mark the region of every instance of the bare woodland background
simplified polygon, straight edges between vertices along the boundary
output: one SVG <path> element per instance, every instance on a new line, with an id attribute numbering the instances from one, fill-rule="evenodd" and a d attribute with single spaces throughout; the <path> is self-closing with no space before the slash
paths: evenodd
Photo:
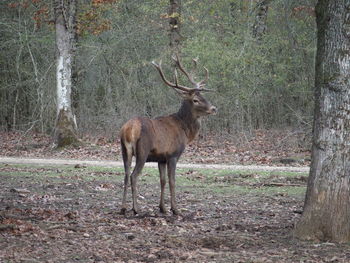
<path id="1" fill-rule="evenodd" d="M 205 119 L 203 131 L 215 134 L 245 132 L 256 129 L 287 128 L 304 132 L 311 130 L 313 107 L 314 61 L 316 45 L 316 30 L 314 10 L 315 1 L 263 0 L 219 0 L 187 1 L 183 0 L 181 9 L 180 50 L 185 64 L 190 65 L 190 58 L 199 57 L 200 65 L 205 65 L 211 74 L 207 87 L 218 91 L 207 95 L 219 110 L 218 116 Z M 122 123 L 135 115 L 156 116 L 171 113 L 179 108 L 179 99 L 173 91 L 163 85 L 156 71 L 149 65 L 152 60 L 162 60 L 169 75 L 171 74 L 171 51 L 169 45 L 169 1 L 120 0 L 116 1 L 80 1 L 78 8 L 78 46 L 76 52 L 76 71 L 74 75 L 73 106 L 77 119 L 78 129 L 81 134 L 102 134 L 115 138 Z M 51 1 L 5 1 L 0 2 L 0 71 L 0 129 L 4 131 L 20 130 L 25 131 L 30 130 L 52 134 L 56 116 L 56 92 L 55 39 Z M 198 77 L 203 77 L 204 72 L 200 71 Z"/>

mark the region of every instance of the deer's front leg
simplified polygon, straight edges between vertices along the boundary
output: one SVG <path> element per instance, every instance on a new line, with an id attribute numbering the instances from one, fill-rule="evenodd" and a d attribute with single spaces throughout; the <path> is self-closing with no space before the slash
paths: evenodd
<path id="1" fill-rule="evenodd" d="M 171 201 L 171 209 L 174 215 L 179 215 L 179 213 L 176 206 L 175 193 L 175 175 L 177 160 L 177 158 L 173 158 L 169 160 L 168 159 L 167 166 L 169 182 L 170 193 Z"/>
<path id="2" fill-rule="evenodd" d="M 166 163 L 162 163 L 160 162 L 159 161 L 158 166 L 160 177 L 161 192 L 160 199 L 160 205 L 159 203 L 160 212 L 165 214 L 166 212 L 165 206 L 164 203 L 164 196 L 166 181 Z"/>

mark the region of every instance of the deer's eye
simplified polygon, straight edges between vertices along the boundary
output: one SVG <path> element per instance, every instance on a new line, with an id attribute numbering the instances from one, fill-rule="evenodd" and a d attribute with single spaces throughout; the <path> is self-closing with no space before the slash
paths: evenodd
<path id="1" fill-rule="evenodd" d="M 193 99 L 193 103 L 196 104 L 200 103 L 199 102 L 199 100 L 197 99 Z"/>

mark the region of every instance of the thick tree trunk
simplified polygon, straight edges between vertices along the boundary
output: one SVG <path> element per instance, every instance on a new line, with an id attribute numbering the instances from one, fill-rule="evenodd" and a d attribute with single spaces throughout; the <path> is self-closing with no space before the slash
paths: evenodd
<path id="1" fill-rule="evenodd" d="M 170 33 L 169 31 L 170 45 L 171 50 L 172 48 L 172 53 L 178 53 L 179 51 L 180 44 L 181 40 L 180 30 L 181 22 L 180 20 L 181 16 L 181 0 L 170 0 L 169 17 Z"/>
<path id="2" fill-rule="evenodd" d="M 258 40 L 262 38 L 265 33 L 267 29 L 267 21 L 268 5 L 270 1 L 271 0 L 258 0 L 257 4 L 256 5 L 255 19 L 252 28 L 252 36 Z"/>
<path id="3" fill-rule="evenodd" d="M 302 239 L 319 240 L 326 240 L 338 242 L 350 242 L 350 236 L 350 0 L 319 0 L 316 9 L 317 18 L 318 36 L 316 63 L 315 97 L 316 101 L 314 121 L 314 133 L 311 168 L 304 208 L 301 220 L 297 224 L 295 232 L 296 236 Z"/>
<path id="4" fill-rule="evenodd" d="M 76 17 L 76 0 L 54 0 L 56 35 L 57 57 L 57 73 L 56 71 L 57 79 L 57 116 L 54 137 L 55 144 L 59 147 L 63 147 L 68 145 L 77 144 L 79 141 L 76 132 L 77 128 L 75 118 L 72 111 L 71 95 L 72 89 L 72 70 L 74 59 L 74 54 L 76 43 L 76 25 L 75 21 Z"/>

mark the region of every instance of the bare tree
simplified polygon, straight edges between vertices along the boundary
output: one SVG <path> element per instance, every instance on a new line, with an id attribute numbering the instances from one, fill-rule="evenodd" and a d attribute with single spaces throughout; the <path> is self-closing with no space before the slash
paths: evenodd
<path id="1" fill-rule="evenodd" d="M 319 0 L 316 9 L 318 36 L 316 63 L 315 98 L 314 132 L 311 168 L 303 213 L 301 219 L 296 227 L 296 236 L 303 239 L 320 240 L 328 240 L 338 242 L 350 242 L 350 113 L 350 37 L 350 30 L 349 26 L 350 20 L 350 0 Z"/>
<path id="2" fill-rule="evenodd" d="M 178 51 L 181 39 L 180 30 L 181 22 L 180 17 L 181 19 L 181 0 L 170 0 L 169 17 L 170 33 L 169 31 L 170 45 L 171 49 L 173 49 L 174 53 L 178 53 Z"/>
<path id="3" fill-rule="evenodd" d="M 72 88 L 72 74 L 74 62 L 74 54 L 76 46 L 76 20 L 77 0 L 54 0 L 55 21 L 56 35 L 57 59 L 57 115 L 55 127 L 54 140 L 57 147 L 63 147 L 63 146 L 75 144 L 79 141 L 76 133 L 77 127 L 75 117 L 72 110 L 71 96 Z"/>

